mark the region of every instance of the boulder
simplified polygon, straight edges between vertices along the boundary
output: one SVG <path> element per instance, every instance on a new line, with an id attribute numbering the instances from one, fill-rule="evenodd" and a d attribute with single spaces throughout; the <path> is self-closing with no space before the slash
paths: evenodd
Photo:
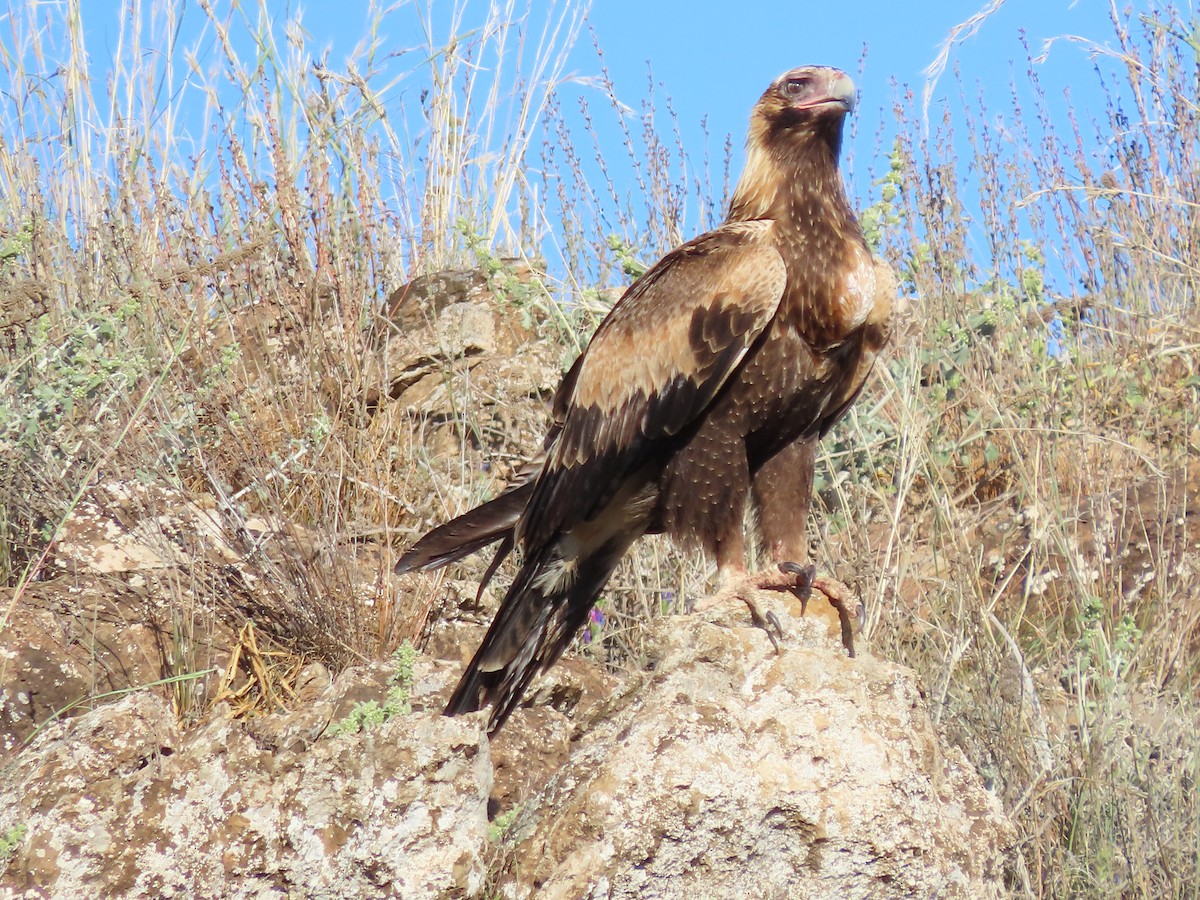
<path id="1" fill-rule="evenodd" d="M 197 728 L 181 731 L 167 702 L 147 690 L 45 729 L 19 757 L 0 782 L 0 832 L 23 825 L 25 834 L 0 877 L 0 897 L 150 897 L 258 898 L 263 897 L 359 898 L 374 897 L 436 898 L 476 894 L 483 885 L 491 763 L 486 740 L 475 723 L 422 712 L 396 717 L 354 733 L 329 735 L 299 751 L 266 749 L 240 721 L 219 716 Z"/>
<path id="2" fill-rule="evenodd" d="M 846 658 L 823 619 L 781 614 L 786 639 L 779 655 L 759 629 L 717 624 L 702 615 L 665 618 L 655 631 L 650 671 L 628 684 L 615 714 L 592 724 L 546 792 L 511 828 L 511 876 L 516 896 L 547 898 L 912 897 L 979 898 L 1004 896 L 1002 869 L 1016 834 L 1000 807 L 959 751 L 942 746 L 914 672 L 869 656 Z M 736 624 L 746 617 L 741 607 L 718 612 Z M 784 605 L 776 596 L 768 604 L 780 614 Z"/>
<path id="3" fill-rule="evenodd" d="M 647 671 L 619 680 L 572 656 L 538 685 L 498 738 L 488 744 L 483 713 L 448 720 L 439 714 L 461 664 L 418 656 L 408 677 L 404 702 L 381 714 L 396 684 L 396 667 L 384 662 L 348 669 L 335 678 L 315 663 L 304 670 L 294 709 L 235 720 L 222 703 L 200 724 L 184 728 L 169 703 L 147 689 L 43 728 L 0 774 L 0 836 L 24 830 L 0 877 L 0 896 L 375 897 L 701 898 L 752 897 L 1000 897 L 1015 830 L 962 754 L 941 741 L 913 672 L 867 655 L 847 659 L 834 621 L 771 596 L 764 600 L 782 621 L 784 637 L 779 654 L 739 605 L 658 620 L 650 629 Z M 369 706 L 376 716 L 353 716 Z"/>

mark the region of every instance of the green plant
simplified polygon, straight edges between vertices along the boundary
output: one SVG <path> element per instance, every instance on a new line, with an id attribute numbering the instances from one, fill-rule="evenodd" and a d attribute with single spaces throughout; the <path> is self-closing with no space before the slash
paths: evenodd
<path id="1" fill-rule="evenodd" d="M 904 187 L 906 162 L 900 142 L 897 140 L 888 156 L 888 172 L 874 182 L 874 186 L 881 188 L 879 200 L 863 209 L 859 216 L 860 225 L 870 247 L 875 251 L 881 249 L 886 231 L 904 225 L 904 208 L 898 201 Z"/>
<path id="2" fill-rule="evenodd" d="M 8 452 L 48 454 L 68 464 L 90 440 L 111 428 L 122 413 L 123 402 L 150 370 L 150 361 L 145 351 L 131 341 L 130 322 L 139 309 L 134 300 L 111 312 L 104 310 L 94 312 L 72 311 L 63 322 L 57 323 L 44 316 L 37 321 L 29 333 L 27 352 L 21 364 L 7 370 L 0 382 L 0 448 Z"/>
<path id="3" fill-rule="evenodd" d="M 518 804 L 498 816 L 488 825 L 487 836 L 489 842 L 494 843 L 501 840 L 509 831 L 517 820 L 521 811 L 521 806 Z"/>
<path id="4" fill-rule="evenodd" d="M 28 832 L 27 825 L 20 823 L 7 828 L 0 836 L 0 865 L 4 864 L 16 851 L 25 838 Z"/>
<path id="5" fill-rule="evenodd" d="M 633 248 L 628 245 L 617 234 L 610 234 L 607 241 L 608 248 L 614 255 L 623 274 L 631 280 L 635 280 L 645 274 L 649 267 L 635 255 Z"/>
<path id="6" fill-rule="evenodd" d="M 6 237 L 0 244 L 0 267 L 5 267 L 24 255 L 28 254 L 32 246 L 33 228 L 31 223 L 25 222 L 16 233 Z"/>
<path id="7" fill-rule="evenodd" d="M 337 736 L 365 731 L 399 716 L 411 714 L 410 694 L 413 682 L 416 651 L 407 640 L 395 650 L 392 657 L 396 670 L 389 679 L 389 688 L 382 704 L 374 700 L 359 702 L 344 719 L 330 726 L 330 734 Z"/>

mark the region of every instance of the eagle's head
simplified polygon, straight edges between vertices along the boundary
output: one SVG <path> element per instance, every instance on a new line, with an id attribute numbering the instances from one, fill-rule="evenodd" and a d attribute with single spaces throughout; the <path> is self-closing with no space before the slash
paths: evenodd
<path id="1" fill-rule="evenodd" d="M 752 117 L 751 138 L 757 138 L 768 144 L 791 144 L 811 142 L 815 139 L 831 144 L 836 152 L 839 146 L 844 118 L 853 108 L 855 101 L 855 86 L 849 76 L 834 67 L 804 66 L 786 72 L 773 81 L 756 104 Z"/>
<path id="2" fill-rule="evenodd" d="M 752 112 L 747 141 L 746 164 L 731 201 L 729 220 L 794 217 L 807 202 L 796 202 L 799 192 L 811 197 L 824 197 L 845 207 L 846 215 L 850 215 L 837 167 L 845 118 L 856 102 L 854 82 L 843 72 L 832 67 L 808 66 L 791 69 L 773 81 L 759 99 Z"/>

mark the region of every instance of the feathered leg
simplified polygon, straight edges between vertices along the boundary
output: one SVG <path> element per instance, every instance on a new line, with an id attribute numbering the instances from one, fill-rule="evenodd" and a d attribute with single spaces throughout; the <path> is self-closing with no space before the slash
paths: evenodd
<path id="1" fill-rule="evenodd" d="M 749 466 L 737 422 L 714 418 L 708 422 L 668 464 L 663 476 L 664 518 L 665 530 L 684 542 L 697 541 L 717 562 L 719 588 L 716 593 L 697 604 L 696 609 L 703 610 L 736 599 L 748 608 L 752 623 L 766 632 L 777 652 L 782 631 L 778 618 L 771 612 L 763 613 L 755 598 L 756 578 L 747 574 L 743 517 L 751 486 Z"/>
<path id="2" fill-rule="evenodd" d="M 852 599 L 849 589 L 836 580 L 815 575 L 815 567 L 808 563 L 807 520 L 811 503 L 815 466 L 816 439 L 803 439 L 790 445 L 765 463 L 754 476 L 753 487 L 760 529 L 777 572 L 765 572 L 763 588 L 790 591 L 796 594 L 805 609 L 813 588 L 820 591 L 838 613 L 843 645 L 851 657 L 855 656 L 852 623 L 848 605 Z"/>

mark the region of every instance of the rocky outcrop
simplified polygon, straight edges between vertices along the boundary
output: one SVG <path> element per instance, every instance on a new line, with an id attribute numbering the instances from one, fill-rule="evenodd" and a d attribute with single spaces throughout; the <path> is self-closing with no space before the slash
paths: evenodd
<path id="1" fill-rule="evenodd" d="M 210 704 L 221 686 L 240 686 L 246 678 L 230 668 L 240 631 L 248 620 L 279 641 L 306 632 L 316 634 L 318 617 L 373 599 L 385 591 L 377 564 L 361 552 L 356 559 L 321 546 L 312 532 L 276 517 L 249 516 L 205 493 L 191 494 L 160 484 L 132 481 L 98 484 L 61 524 L 41 579 L 17 591 L 0 589 L 0 762 L 47 721 L 91 708 L 95 699 L 175 677 L 179 712 L 189 714 Z M 317 603 L 294 588 L 299 574 L 315 570 L 343 573 L 342 602 Z M 336 634 L 336 622 L 320 621 L 325 631 Z"/>
<path id="2" fill-rule="evenodd" d="M 806 616 L 778 594 L 762 598 L 784 623 L 780 654 L 738 606 L 653 620 L 632 672 L 620 678 L 583 656 L 569 656 L 535 683 L 502 733 L 489 743 L 481 714 L 446 720 L 438 713 L 494 611 L 494 595 L 438 575 L 393 579 L 389 548 L 371 541 L 348 543 L 239 506 L 214 485 L 214 495 L 115 480 L 96 487 L 63 523 L 40 579 L 0 602 L 0 795 L 0 898 L 35 897 L 487 897 L 491 898 L 997 897 L 1014 830 L 963 756 L 941 741 L 913 672 L 869 656 L 847 660 L 829 609 L 814 599 Z M 471 272 L 428 275 L 397 292 L 372 332 L 374 349 L 360 383 L 328 387 L 329 408 L 380 446 L 393 447 L 413 497 L 437 494 L 449 509 L 477 498 L 455 495 L 460 475 L 424 490 L 442 462 L 483 472 L 476 494 L 521 462 L 515 449 L 537 446 L 561 362 L 552 342 L 532 342 L 518 303 L 496 304 L 494 278 Z M 426 655 L 335 670 L 378 651 L 346 646 L 348 613 L 384 611 L 373 630 L 387 649 L 412 634 Z M 400 525 L 416 534 L 432 513 L 406 506 Z M 286 345 L 286 328 L 265 325 L 257 330 Z M 270 341 L 253 376 L 267 378 Z M 505 282 L 519 294 L 519 271 Z"/>
<path id="3" fill-rule="evenodd" d="M 486 739 L 474 723 L 419 711 L 355 731 L 333 735 L 297 750 L 269 750 L 242 723 L 220 715 L 200 727 L 182 733 L 169 706 L 153 693 L 140 692 L 71 720 L 48 727 L 5 773 L 0 791 L 0 831 L 22 825 L 26 835 L 0 878 L 0 896 L 16 897 L 201 898 L 301 897 L 328 898 L 466 896 L 483 886 L 491 767 Z"/>
<path id="4" fill-rule="evenodd" d="M 207 707 L 225 681 L 245 682 L 245 673 L 228 672 L 246 622 L 279 647 L 339 665 L 360 657 L 363 647 L 346 648 L 345 634 L 355 624 L 382 616 L 372 629 L 389 651 L 405 636 L 427 637 L 426 617 L 443 611 L 401 595 L 416 585 L 391 578 L 392 550 L 377 542 L 305 527 L 276 514 L 277 503 L 255 510 L 260 491 L 248 491 L 252 477 L 239 466 L 229 479 L 206 477 L 206 488 L 173 486 L 147 477 L 110 479 L 93 486 L 63 519 L 36 579 L 17 592 L 0 588 L 0 762 L 49 719 L 87 709 L 94 697 L 180 677 L 188 713 Z M 510 259 L 500 274 L 460 269 L 421 276 L 395 292 L 362 337 L 368 347 L 361 380 L 350 383 L 330 373 L 324 388 L 331 413 L 366 409 L 372 416 L 348 415 L 343 426 L 373 429 L 369 442 L 392 447 L 413 497 L 455 497 L 460 479 L 440 492 L 425 480 L 443 462 L 456 470 L 462 462 L 464 432 L 475 445 L 472 462 L 499 486 L 511 466 L 521 463 L 508 449 L 537 446 L 545 420 L 545 402 L 559 379 L 561 348 L 536 338 L 536 322 L 524 323 L 519 300 L 539 288 L 533 270 Z M 286 391 L 298 377 L 299 333 L 279 304 L 265 301 L 237 312 L 211 335 L 210 353 L 229 352 L 243 363 L 221 377 L 221 389 L 233 393 Z M 399 520 L 412 535 L 433 515 L 405 502 L 404 508 L 369 521 Z M 290 439 L 275 426 L 247 421 L 268 458 L 272 439 Z M 193 347 L 184 364 L 203 368 L 203 354 Z M 329 302 L 328 285 L 317 290 L 317 301 Z M 468 406 L 473 410 L 468 426 L 459 413 Z M 392 415 L 373 415 L 387 401 Z M 248 408 L 275 410 L 269 402 Z"/>
<path id="5" fill-rule="evenodd" d="M 345 728 L 363 705 L 379 707 L 396 676 L 390 663 L 352 669 L 335 679 L 310 672 L 312 691 L 293 712 L 239 721 L 218 712 L 196 728 L 182 729 L 168 704 L 146 690 L 43 730 L 0 776 L 0 834 L 19 824 L 26 832 L 0 879 L 0 896 L 407 897 L 501 896 L 637 898 L 998 896 L 1013 829 L 960 753 L 942 746 L 912 672 L 868 656 L 846 659 L 829 622 L 769 597 L 786 631 L 778 656 L 762 631 L 746 626 L 742 607 L 662 619 L 653 630 L 648 672 L 617 684 L 580 659 L 568 661 L 489 746 L 482 713 L 449 720 L 437 714 L 458 672 L 457 663 L 418 658 L 403 709 Z M 489 815 L 508 830 L 499 843 L 488 842 Z"/>
<path id="6" fill-rule="evenodd" d="M 1001 897 L 1004 860 L 1015 831 L 960 752 L 942 747 L 912 671 L 869 657 L 851 660 L 832 647 L 825 623 L 782 616 L 790 641 L 777 656 L 760 630 L 722 626 L 695 616 L 672 619 L 657 631 L 650 672 L 626 688 L 626 701 L 615 715 L 589 729 L 544 796 L 514 829 L 511 874 L 522 896 L 545 898 L 907 897 Z"/>
<path id="7" fill-rule="evenodd" d="M 167 626 L 148 602 L 145 594 L 126 585 L 89 577 L 59 578 L 29 585 L 5 622 L 0 623 L 0 765 L 44 724 L 56 717 L 74 715 L 91 707 L 92 697 L 155 681 L 163 676 L 162 650 Z M 12 592 L 0 591 L 0 610 L 8 604 Z"/>

